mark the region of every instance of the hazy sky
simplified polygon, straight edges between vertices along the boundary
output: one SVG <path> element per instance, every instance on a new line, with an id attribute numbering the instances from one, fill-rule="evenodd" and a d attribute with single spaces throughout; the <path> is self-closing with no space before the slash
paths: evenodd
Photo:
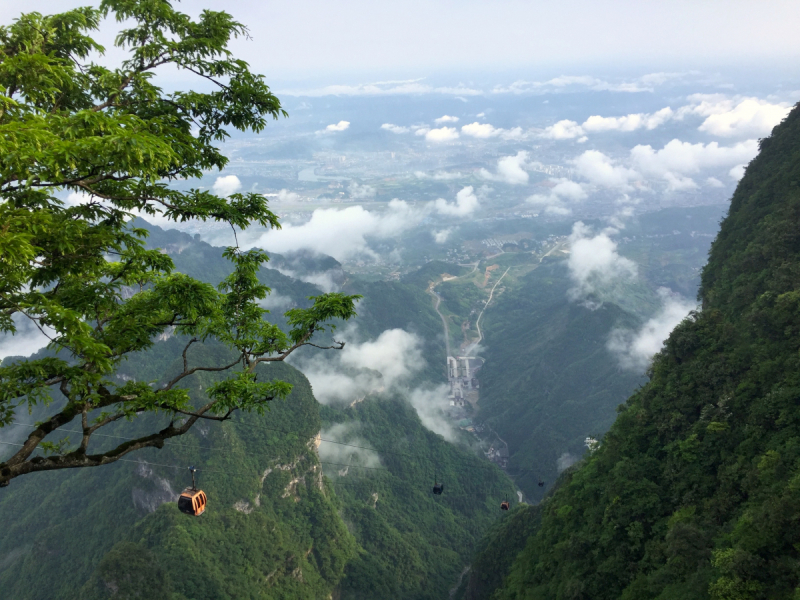
<path id="1" fill-rule="evenodd" d="M 586 0 L 415 0 L 380 2 L 372 0 L 297 0 L 277 3 L 258 0 L 193 0 L 180 3 L 181 9 L 194 14 L 204 7 L 227 11 L 250 27 L 253 39 L 236 43 L 237 52 L 259 71 L 283 79 L 323 78 L 333 83 L 336 75 L 365 73 L 410 76 L 450 70 L 471 71 L 562 68 L 566 72 L 578 68 L 659 70 L 715 66 L 796 61 L 800 54 L 797 32 L 800 28 L 800 2 L 796 0 Z M 54 12 L 89 3 L 70 0 L 27 0 L 23 3 L 0 3 L 0 22 L 9 23 L 23 5 L 26 11 Z"/>

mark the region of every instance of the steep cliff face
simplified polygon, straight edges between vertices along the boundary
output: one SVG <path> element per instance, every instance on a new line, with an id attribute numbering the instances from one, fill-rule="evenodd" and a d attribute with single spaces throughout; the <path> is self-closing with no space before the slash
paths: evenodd
<path id="1" fill-rule="evenodd" d="M 593 455 L 567 473 L 554 495 L 541 504 L 541 520 L 499 588 L 482 590 L 482 597 L 501 599 L 749 599 L 800 598 L 800 302 L 800 108 L 796 107 L 761 145 L 761 151 L 738 186 L 703 273 L 700 297 L 703 309 L 678 325 L 653 363 L 649 382 L 621 406 L 618 418 Z"/>

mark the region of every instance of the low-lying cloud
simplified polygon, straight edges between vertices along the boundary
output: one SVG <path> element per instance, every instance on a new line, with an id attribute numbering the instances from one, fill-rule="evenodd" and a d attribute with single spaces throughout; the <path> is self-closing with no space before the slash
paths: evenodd
<path id="1" fill-rule="evenodd" d="M 353 199 L 366 199 L 375 197 L 377 191 L 375 187 L 365 184 L 359 184 L 353 180 L 348 187 L 349 196 Z"/>
<path id="2" fill-rule="evenodd" d="M 631 190 L 631 182 L 640 178 L 640 174 L 633 170 L 618 164 L 612 159 L 600 151 L 590 150 L 580 155 L 574 162 L 577 173 L 595 185 L 623 190 Z"/>
<path id="3" fill-rule="evenodd" d="M 654 355 L 662 349 L 664 341 L 668 338 L 671 332 L 691 311 L 696 309 L 697 305 L 666 288 L 659 288 L 658 292 L 661 298 L 662 305 L 658 313 L 635 331 L 626 329 L 616 329 L 612 331 L 607 342 L 607 347 L 617 358 L 621 366 L 626 369 L 640 372 L 646 369 Z"/>
<path id="4" fill-rule="evenodd" d="M 455 432 L 441 412 L 449 405 L 447 386 L 427 387 L 414 386 L 414 378 L 425 365 L 422 355 L 423 340 L 419 336 L 401 329 L 386 330 L 373 340 L 359 342 L 356 327 L 350 327 L 339 336 L 348 342 L 341 352 L 296 357 L 292 362 L 304 373 L 311 383 L 315 397 L 324 404 L 351 404 L 362 400 L 369 394 L 389 393 L 400 394 L 410 402 L 427 428 L 450 439 L 455 439 Z"/>
<path id="5" fill-rule="evenodd" d="M 774 127 L 784 119 L 791 109 L 791 105 L 787 103 L 774 103 L 754 97 L 729 98 L 719 94 L 696 94 L 689 97 L 691 104 L 679 110 L 679 116 L 682 118 L 688 115 L 697 115 L 706 118 L 698 129 L 703 132 L 719 137 L 734 138 L 756 138 L 768 136 Z"/>
<path id="6" fill-rule="evenodd" d="M 50 341 L 49 337 L 55 337 L 58 333 L 50 327 L 42 327 L 46 333 L 42 333 L 33 321 L 18 312 L 11 316 L 16 328 L 16 333 L 0 332 L 0 361 L 9 356 L 22 356 L 27 357 L 45 347 Z"/>
<path id="7" fill-rule="evenodd" d="M 604 230 L 594 235 L 591 228 L 579 221 L 574 224 L 569 240 L 568 270 L 574 285 L 567 293 L 570 300 L 580 302 L 592 309 L 599 308 L 600 304 L 591 297 L 601 293 L 615 282 L 635 278 L 637 274 L 636 263 L 618 254 L 617 245 L 609 236 L 617 231 L 613 229 Z"/>
<path id="8" fill-rule="evenodd" d="M 511 129 L 497 128 L 487 123 L 474 122 L 461 127 L 461 133 L 468 136 L 481 139 L 499 138 L 505 140 L 517 140 L 523 137 L 523 131 L 519 126 Z"/>
<path id="9" fill-rule="evenodd" d="M 581 129 L 586 132 L 600 132 L 615 131 L 628 132 L 640 129 L 652 130 L 670 120 L 674 114 L 670 106 L 650 114 L 644 113 L 629 114 L 621 117 L 604 117 L 597 115 L 591 116 L 581 125 Z"/>
<path id="10" fill-rule="evenodd" d="M 422 216 L 405 202 L 396 199 L 388 202 L 388 210 L 381 212 L 365 210 L 361 205 L 344 208 L 317 209 L 313 213 L 309 221 L 301 225 L 284 224 L 282 229 L 269 231 L 261 235 L 254 245 L 279 253 L 283 253 L 303 249 L 310 249 L 320 253 L 330 255 L 340 261 L 347 260 L 361 254 L 374 257 L 374 253 L 370 249 L 366 238 L 371 236 L 380 237 L 388 237 L 396 235 L 417 223 Z"/>
<path id="11" fill-rule="evenodd" d="M 588 195 L 583 186 L 576 182 L 563 178 L 558 179 L 550 179 L 549 181 L 552 186 L 548 194 L 535 194 L 527 198 L 527 202 L 539 207 L 549 214 L 566 215 L 571 214 L 572 210 L 567 204 L 579 202 L 586 199 Z"/>
<path id="12" fill-rule="evenodd" d="M 435 210 L 440 214 L 449 216 L 462 217 L 468 216 L 477 210 L 481 206 L 472 186 L 466 186 L 456 194 L 456 203 L 450 203 L 441 198 L 437 199 L 434 203 Z"/>
<path id="13" fill-rule="evenodd" d="M 426 141 L 431 142 L 438 143 L 454 141 L 460 137 L 455 127 L 445 127 L 447 126 L 436 129 L 430 129 L 425 134 Z"/>
<path id="14" fill-rule="evenodd" d="M 584 137 L 584 132 L 581 126 L 575 121 L 565 119 L 555 123 L 555 124 L 547 127 L 540 133 L 540 137 L 548 139 L 559 140 L 563 140 L 581 138 L 581 141 L 586 141 Z"/>
<path id="15" fill-rule="evenodd" d="M 217 177 L 212 187 L 214 194 L 221 196 L 226 197 L 239 191 L 242 187 L 239 178 L 235 175 L 229 175 L 227 176 L 221 176 Z"/>
<path id="16" fill-rule="evenodd" d="M 492 181 L 497 181 L 514 185 L 523 185 L 528 183 L 530 178 L 529 173 L 524 169 L 528 164 L 529 155 L 527 151 L 520 151 L 514 156 L 509 156 L 498 159 L 496 173 L 492 173 L 484 168 L 480 169 L 479 174 L 482 178 Z"/>
<path id="17" fill-rule="evenodd" d="M 749 140 L 737 143 L 731 146 L 720 146 L 717 142 L 693 144 L 674 139 L 659 150 L 654 150 L 650 145 L 637 145 L 630 151 L 631 161 L 638 170 L 647 176 L 664 179 L 670 189 L 683 189 L 697 187 L 695 183 L 689 176 L 710 169 L 727 170 L 735 166 L 748 163 L 758 152 L 758 144 L 756 140 Z"/>

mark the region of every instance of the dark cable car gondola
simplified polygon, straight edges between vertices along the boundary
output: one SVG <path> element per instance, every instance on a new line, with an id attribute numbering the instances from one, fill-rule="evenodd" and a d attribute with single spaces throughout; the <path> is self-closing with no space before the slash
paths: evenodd
<path id="1" fill-rule="evenodd" d="M 434 461 L 434 484 L 432 492 L 436 495 L 442 495 L 444 487 L 443 483 L 438 483 L 438 463 Z"/>
<path id="2" fill-rule="evenodd" d="M 202 515 L 206 508 L 207 500 L 206 494 L 201 490 L 197 489 L 195 483 L 195 473 L 196 469 L 193 467 L 189 467 L 192 478 L 192 486 L 185 489 L 181 494 L 178 500 L 178 507 L 181 512 L 194 516 L 198 516 Z"/>
<path id="3" fill-rule="evenodd" d="M 540 479 L 538 482 L 538 486 L 540 487 L 544 487 L 545 483 L 545 482 Z"/>

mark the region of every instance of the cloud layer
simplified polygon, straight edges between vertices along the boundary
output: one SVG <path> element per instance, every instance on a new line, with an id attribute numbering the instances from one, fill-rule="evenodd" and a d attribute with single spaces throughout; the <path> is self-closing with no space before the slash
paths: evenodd
<path id="1" fill-rule="evenodd" d="M 568 264 L 569 274 L 574 284 L 568 293 L 570 300 L 581 302 L 589 308 L 599 308 L 599 303 L 591 298 L 598 292 L 618 281 L 635 278 L 638 269 L 632 261 L 619 255 L 617 251 L 617 244 L 608 236 L 617 230 L 605 230 L 595 235 L 589 227 L 579 221 L 574 224 L 572 233 L 569 239 L 569 253 Z"/>
<path id="2" fill-rule="evenodd" d="M 310 380 L 316 399 L 325 404 L 349 404 L 364 399 L 368 394 L 385 393 L 401 394 L 416 410 L 422 422 L 427 428 L 452 440 L 456 433 L 441 412 L 448 406 L 448 386 L 424 387 L 413 386 L 414 377 L 425 365 L 421 355 L 423 340 L 416 335 L 401 329 L 392 329 L 383 331 L 374 341 L 354 342 L 349 339 L 345 349 L 338 353 L 318 354 L 313 357 L 299 357 L 293 361 Z M 344 339 L 357 337 L 356 328 L 350 328 L 341 335 Z"/>
<path id="3" fill-rule="evenodd" d="M 697 308 L 696 304 L 687 300 L 665 288 L 660 288 L 658 292 L 661 298 L 662 306 L 658 313 L 635 331 L 623 329 L 616 329 L 612 331 L 607 342 L 607 348 L 616 355 L 622 367 L 629 370 L 640 371 L 646 369 L 651 359 L 663 346 L 664 342 L 675 327 L 693 310 Z"/>

